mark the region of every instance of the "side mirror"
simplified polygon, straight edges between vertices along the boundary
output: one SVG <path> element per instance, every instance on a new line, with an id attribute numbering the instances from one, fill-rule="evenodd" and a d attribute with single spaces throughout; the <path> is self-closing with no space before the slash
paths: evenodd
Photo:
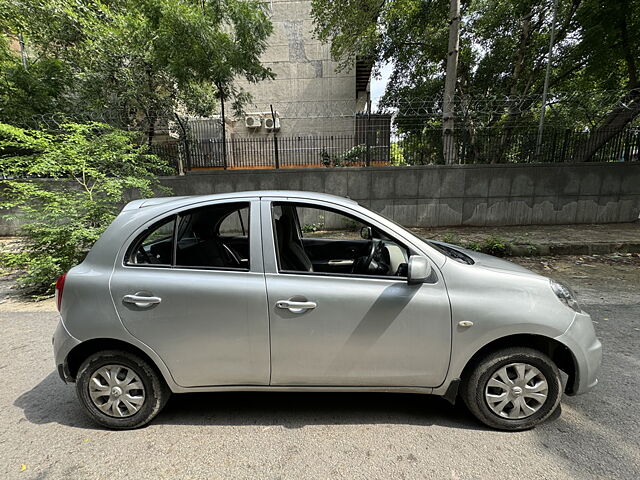
<path id="1" fill-rule="evenodd" d="M 371 227 L 365 226 L 363 226 L 360 231 L 360 237 L 366 240 L 369 240 L 373 238 Z"/>
<path id="2" fill-rule="evenodd" d="M 432 276 L 432 268 L 430 263 L 426 257 L 414 255 L 409 258 L 407 280 L 408 284 L 417 284 L 424 283 Z"/>

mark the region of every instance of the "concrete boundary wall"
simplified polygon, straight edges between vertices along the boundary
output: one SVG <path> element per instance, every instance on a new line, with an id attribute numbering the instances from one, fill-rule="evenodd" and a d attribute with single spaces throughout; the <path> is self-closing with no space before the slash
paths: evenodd
<path id="1" fill-rule="evenodd" d="M 251 190 L 281 189 L 323 192 L 348 197 L 407 226 L 481 226 L 631 222 L 638 220 L 640 213 L 640 163 L 530 164 L 346 168 L 217 171 L 193 173 L 182 177 L 164 177 L 161 183 L 173 189 L 173 195 L 192 195 Z M 0 235 L 11 235 L 17 233 L 17 222 L 0 219 Z"/>
<path id="2" fill-rule="evenodd" d="M 188 195 L 250 190 L 283 189 L 322 192 L 348 197 L 407 226 L 454 226 L 469 225 L 480 226 L 632 222 L 640 216 L 640 163 L 585 163 L 581 164 L 530 164 L 388 167 L 225 171 L 194 173 L 184 177 L 167 177 L 161 182 L 173 189 L 175 195 Z"/>

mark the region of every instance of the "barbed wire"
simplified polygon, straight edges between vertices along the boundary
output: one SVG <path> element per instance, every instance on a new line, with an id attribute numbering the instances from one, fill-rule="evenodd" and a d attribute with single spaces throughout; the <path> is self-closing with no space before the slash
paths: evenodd
<path id="1" fill-rule="evenodd" d="M 324 116 L 327 112 L 332 116 L 350 116 L 366 111 L 366 107 L 356 108 L 356 100 L 330 100 L 328 101 L 308 101 L 251 103 L 245 107 L 245 112 L 256 111 L 269 111 L 271 105 L 278 108 L 280 115 L 285 115 L 289 117 L 305 117 Z M 461 110 L 486 114 L 502 112 L 507 109 L 520 113 L 530 111 L 532 107 L 542 105 L 542 94 L 534 94 L 514 96 L 506 95 L 495 95 L 471 96 L 456 94 L 451 98 L 456 107 Z M 601 106 L 609 106 L 619 104 L 623 107 L 632 108 L 621 100 L 629 96 L 616 91 L 586 91 L 582 92 L 550 92 L 547 103 L 550 106 L 565 104 L 590 104 L 591 108 L 596 109 Z M 406 115 L 422 115 L 426 113 L 442 114 L 443 95 L 427 98 L 404 98 L 398 101 L 382 103 L 375 113 L 391 113 L 400 112 Z M 640 93 L 640 88 L 635 92 Z"/>
<path id="2" fill-rule="evenodd" d="M 272 108 L 281 121 L 288 121 L 291 126 L 311 121 L 348 119 L 365 115 L 389 116 L 396 123 L 421 125 L 440 121 L 442 116 L 442 95 L 429 98 L 404 99 L 392 102 L 388 101 L 369 112 L 367 104 L 353 100 L 253 102 L 245 105 L 239 114 L 232 111 L 227 114 L 227 122 L 242 121 L 246 115 L 257 114 L 270 117 Z M 473 123 L 480 126 L 487 126 L 496 121 L 510 117 L 515 125 L 528 125 L 538 117 L 542 104 L 541 95 L 507 96 L 495 95 L 477 96 L 455 95 L 453 99 L 456 120 L 461 123 Z M 633 101 L 633 95 L 610 91 L 589 91 L 585 92 L 551 92 L 547 104 L 547 122 L 551 124 L 573 122 L 579 118 L 596 123 L 598 119 L 615 109 L 637 109 L 637 100 Z M 69 123 L 100 122 L 128 130 L 145 131 L 150 128 L 150 121 L 141 115 L 123 108 L 113 108 L 100 111 L 92 111 L 35 115 L 20 122 L 21 126 L 56 130 Z M 175 122 L 175 115 L 164 114 L 155 117 L 155 127 L 162 129 L 164 125 Z M 220 119 L 219 114 L 213 114 L 208 117 L 198 117 L 180 114 L 184 120 Z M 640 94 L 640 90 L 632 93 Z"/>
<path id="3" fill-rule="evenodd" d="M 18 122 L 12 122 L 20 126 L 29 128 L 34 127 L 53 130 L 62 128 L 65 124 L 74 123 L 83 123 L 92 122 L 108 124 L 117 127 L 130 130 L 139 130 L 141 123 L 135 121 L 130 117 L 123 114 L 116 114 L 107 111 L 99 112 L 81 112 L 66 113 L 59 112 L 33 115 Z"/>

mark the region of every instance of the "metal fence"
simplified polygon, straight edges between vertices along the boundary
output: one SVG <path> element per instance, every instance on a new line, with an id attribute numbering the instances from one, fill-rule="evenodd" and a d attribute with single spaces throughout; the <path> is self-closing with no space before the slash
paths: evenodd
<path id="1" fill-rule="evenodd" d="M 442 130 L 438 128 L 424 128 L 413 132 L 395 133 L 371 129 L 342 135 L 281 136 L 274 134 L 252 138 L 228 138 L 225 145 L 220 137 L 178 140 L 152 145 L 152 152 L 169 161 L 177 170 L 180 163 L 183 170 L 218 169 L 308 168 L 327 167 L 361 167 L 375 165 L 421 165 L 446 163 Z M 640 149 L 640 128 L 629 127 L 618 133 L 601 130 L 594 132 L 575 131 L 568 129 L 552 128 L 546 129 L 539 145 L 536 129 L 507 132 L 500 129 L 486 129 L 478 132 L 468 128 L 454 130 L 449 155 L 457 164 L 492 163 L 543 163 L 585 161 L 638 161 Z"/>
<path id="2" fill-rule="evenodd" d="M 206 142 L 190 140 L 151 145 L 151 152 L 167 160 L 177 169 L 181 161 L 184 170 L 215 169 L 301 168 L 383 165 L 392 164 L 390 145 L 382 145 L 359 143 L 356 135 L 334 135 L 330 136 L 307 136 L 244 138 L 229 139 L 226 143 L 226 158 L 222 140 L 212 139 Z"/>
<path id="3" fill-rule="evenodd" d="M 454 151 L 447 156 L 455 158 L 455 163 L 466 164 L 489 163 L 544 163 L 590 161 L 608 162 L 619 161 L 638 161 L 640 146 L 640 128 L 629 127 L 621 131 L 601 129 L 592 132 L 558 128 L 546 128 L 539 144 L 538 131 L 534 129 L 507 132 L 498 129 L 478 131 L 467 129 L 461 129 L 454 132 L 454 140 L 451 144 Z M 406 163 L 417 164 L 444 163 L 443 138 L 441 131 L 431 129 L 408 136 L 397 143 L 399 152 Z"/>
<path id="4" fill-rule="evenodd" d="M 355 100 L 299 101 L 246 105 L 242 112 L 228 113 L 224 123 L 220 117 L 196 118 L 176 114 L 156 119 L 153 128 L 136 120 L 104 115 L 83 114 L 76 116 L 65 114 L 43 115 L 25 121 L 28 127 L 52 131 L 63 129 L 66 122 L 97 120 L 139 132 L 142 142 L 151 144 L 152 152 L 169 161 L 177 170 L 331 167 L 385 165 L 523 163 L 602 161 L 638 161 L 640 146 L 640 117 L 621 130 L 598 129 L 614 111 L 628 118 L 636 118 L 626 110 L 634 108 L 634 103 L 614 92 L 575 92 L 570 94 L 554 92 L 548 105 L 542 139 L 538 133 L 538 121 L 541 104 L 539 96 L 507 97 L 455 97 L 455 129 L 445 141 L 442 129 L 442 98 L 404 99 L 396 105 L 365 105 Z"/>

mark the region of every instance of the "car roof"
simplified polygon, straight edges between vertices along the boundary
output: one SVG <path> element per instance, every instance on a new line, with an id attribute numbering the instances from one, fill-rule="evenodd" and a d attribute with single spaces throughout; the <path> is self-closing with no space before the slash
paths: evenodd
<path id="1" fill-rule="evenodd" d="M 153 207 L 162 205 L 173 208 L 198 202 L 251 197 L 256 198 L 283 197 L 296 199 L 321 200 L 343 203 L 358 204 L 354 200 L 347 198 L 329 194 L 305 191 L 281 190 L 268 190 L 266 191 L 251 191 L 233 192 L 205 195 L 182 196 L 170 197 L 159 197 L 136 200 L 129 203 L 124 207 L 123 211 L 128 211 L 148 207 Z"/>

